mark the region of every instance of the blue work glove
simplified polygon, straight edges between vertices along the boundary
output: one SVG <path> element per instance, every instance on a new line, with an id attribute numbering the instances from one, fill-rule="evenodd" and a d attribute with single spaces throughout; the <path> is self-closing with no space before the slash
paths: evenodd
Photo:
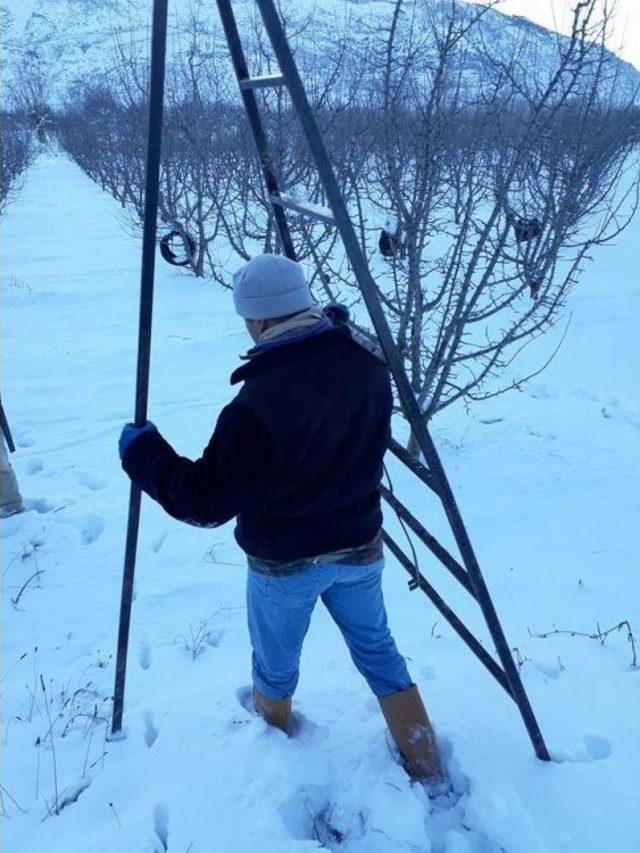
<path id="1" fill-rule="evenodd" d="M 119 456 L 122 461 L 125 452 L 129 445 L 137 439 L 141 435 L 148 432 L 154 431 L 158 432 L 156 426 L 151 422 L 147 421 L 144 426 L 138 427 L 131 423 L 127 423 L 123 428 L 119 440 Z"/>

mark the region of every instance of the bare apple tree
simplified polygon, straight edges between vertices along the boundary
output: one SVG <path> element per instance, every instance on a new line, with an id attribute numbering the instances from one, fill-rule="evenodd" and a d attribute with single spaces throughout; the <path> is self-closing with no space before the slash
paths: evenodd
<path id="1" fill-rule="evenodd" d="M 458 400 L 478 400 L 517 387 L 541 369 L 539 365 L 520 372 L 522 348 L 553 326 L 593 247 L 614 239 L 636 210 L 638 185 L 637 118 L 633 96 L 622 97 L 617 88 L 618 62 L 605 48 L 609 22 L 606 13 L 596 20 L 597 0 L 586 0 L 575 8 L 571 37 L 558 40 L 556 60 L 538 67 L 526 37 L 502 57 L 487 41 L 483 26 L 489 9 L 452 4 L 446 13 L 394 0 L 388 25 L 372 34 L 368 109 L 376 137 L 370 140 L 352 213 L 376 273 L 379 291 L 426 419 Z M 393 221 L 393 244 L 382 261 L 371 244 L 383 218 Z"/>
<path id="2" fill-rule="evenodd" d="M 27 123 L 36 131 L 39 141 L 44 144 L 51 123 L 52 111 L 51 103 L 59 77 L 58 63 L 47 53 L 28 45 L 19 44 L 14 40 L 10 47 L 11 61 L 6 63 L 6 71 L 4 85 L 4 96 L 11 105 L 12 110 L 22 115 Z"/>
<path id="3" fill-rule="evenodd" d="M 3 213 L 6 206 L 13 198 L 19 186 L 21 177 L 34 160 L 36 152 L 32 131 L 27 127 L 21 119 L 13 114 L 2 112 L 0 116 L 0 213 Z"/>

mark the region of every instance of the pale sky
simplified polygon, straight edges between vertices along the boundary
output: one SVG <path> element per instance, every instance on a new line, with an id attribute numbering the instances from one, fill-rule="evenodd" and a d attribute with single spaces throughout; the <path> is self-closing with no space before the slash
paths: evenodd
<path id="1" fill-rule="evenodd" d="M 601 0 L 601 5 L 615 6 L 615 19 L 609 48 L 640 70 L 640 0 Z M 526 17 L 548 28 L 566 33 L 571 19 L 571 9 L 576 5 L 576 0 L 502 0 L 497 7 L 500 12 Z M 480 2 L 480 0 L 471 0 L 471 2 Z"/>

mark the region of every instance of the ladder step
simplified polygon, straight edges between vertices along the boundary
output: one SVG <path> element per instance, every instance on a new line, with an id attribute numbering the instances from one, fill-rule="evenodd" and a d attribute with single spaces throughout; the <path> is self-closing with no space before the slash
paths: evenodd
<path id="1" fill-rule="evenodd" d="M 242 79 L 239 80 L 239 87 L 244 90 L 278 87 L 285 85 L 285 77 L 281 74 L 277 74 L 275 75 L 267 75 L 250 78 Z"/>
<path id="2" fill-rule="evenodd" d="M 295 211 L 309 216 L 332 225 L 336 222 L 332 212 L 329 208 L 289 195 L 282 194 L 280 195 L 271 195 L 271 199 L 272 203 Z"/>
<path id="3" fill-rule="evenodd" d="M 401 520 L 405 522 L 415 534 L 431 552 L 451 573 L 472 596 L 476 598 L 468 573 L 440 543 L 412 514 L 395 496 L 388 488 L 381 484 L 379 488 L 381 495 Z"/>
<path id="4" fill-rule="evenodd" d="M 389 450 L 410 470 L 424 483 L 434 492 L 439 495 L 439 490 L 435 479 L 429 469 L 410 453 L 392 437 L 389 443 Z"/>

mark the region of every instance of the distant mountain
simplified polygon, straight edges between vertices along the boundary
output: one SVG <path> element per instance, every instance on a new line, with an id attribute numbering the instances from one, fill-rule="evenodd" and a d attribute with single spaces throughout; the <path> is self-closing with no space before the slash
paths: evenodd
<path id="1" fill-rule="evenodd" d="M 2 28 L 2 67 L 4 79 L 10 84 L 13 72 L 21 63 L 34 64 L 44 72 L 50 88 L 50 96 L 55 102 L 75 78 L 88 73 L 95 74 L 109 69 L 113 65 L 116 40 L 134 41 L 143 53 L 150 28 L 151 0 L 0 0 L 0 21 Z M 493 9 L 483 17 L 482 40 L 500 54 L 507 53 L 523 41 L 527 42 L 526 65 L 537 69 L 552 68 L 557 58 L 558 41 L 564 38 L 522 17 L 507 16 Z M 333 38 L 337 23 L 349 21 L 349 32 L 357 43 L 359 33 L 389 18 L 391 6 L 383 0 L 297 0 L 288 6 L 297 15 L 312 15 L 314 36 Z M 214 0 L 204 3 L 197 0 L 170 0 L 171 32 L 174 36 L 183 30 L 190 10 L 197 7 L 210 32 L 221 32 Z M 626 98 L 639 90 L 640 74 L 632 65 L 616 58 L 618 73 L 616 88 L 622 98 Z M 484 50 L 478 39 L 470 45 L 465 58 L 465 67 L 471 77 L 486 74 Z M 413 0 L 426 6 L 436 18 L 444 15 L 451 6 L 450 0 Z M 254 0 L 236 0 L 234 6 L 241 21 L 256 10 Z M 410 15 L 412 3 L 407 1 L 405 21 Z"/>

